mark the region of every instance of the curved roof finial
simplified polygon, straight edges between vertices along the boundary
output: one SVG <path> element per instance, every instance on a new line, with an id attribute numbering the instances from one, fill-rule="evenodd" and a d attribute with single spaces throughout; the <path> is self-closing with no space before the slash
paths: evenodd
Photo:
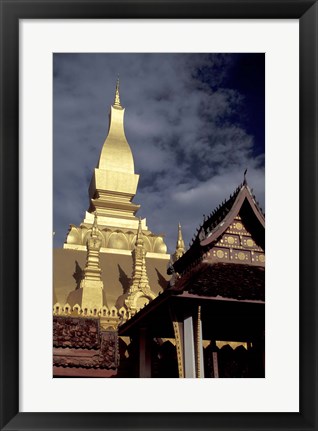
<path id="1" fill-rule="evenodd" d="M 247 171 L 247 167 L 244 172 L 244 178 L 243 185 L 246 185 L 247 183 L 246 177 Z"/>
<path id="2" fill-rule="evenodd" d="M 185 252 L 185 247 L 183 238 L 182 234 L 181 225 L 179 221 L 178 226 L 178 235 L 175 252 L 172 257 L 173 262 L 174 262 L 182 256 Z"/>
<path id="3" fill-rule="evenodd" d="M 116 85 L 115 95 L 114 106 L 121 107 L 122 107 L 120 102 L 119 85 L 119 76 L 118 74 Z"/>

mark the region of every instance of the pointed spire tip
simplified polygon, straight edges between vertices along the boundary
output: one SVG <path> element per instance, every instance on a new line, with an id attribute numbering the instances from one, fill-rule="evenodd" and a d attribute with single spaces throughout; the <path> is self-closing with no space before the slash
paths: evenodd
<path id="1" fill-rule="evenodd" d="M 120 100 L 119 85 L 120 81 L 119 80 L 119 73 L 118 75 L 116 85 L 115 95 L 114 106 L 118 107 L 122 107 L 121 104 Z"/>

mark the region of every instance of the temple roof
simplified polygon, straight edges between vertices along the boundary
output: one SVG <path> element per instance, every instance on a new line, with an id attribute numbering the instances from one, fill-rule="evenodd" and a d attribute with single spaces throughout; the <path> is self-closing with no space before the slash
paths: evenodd
<path id="1" fill-rule="evenodd" d="M 200 304 L 204 337 L 225 340 L 251 339 L 264 326 L 265 298 L 265 270 L 264 263 L 265 233 L 265 221 L 264 216 L 245 180 L 234 192 L 234 193 L 206 218 L 199 228 L 189 249 L 177 261 L 170 265 L 169 272 L 173 275 L 168 288 L 119 328 L 119 335 L 132 335 L 141 327 L 146 327 L 155 337 L 173 337 L 171 318 L 171 309 L 181 319 L 194 314 Z M 223 325 L 217 324 L 217 319 L 223 319 Z"/>
<path id="2" fill-rule="evenodd" d="M 179 285 L 176 290 L 180 289 L 184 292 L 189 292 L 189 294 L 212 298 L 223 298 L 239 300 L 246 300 L 265 301 L 265 268 L 260 266 L 253 266 L 244 264 L 226 263 L 222 262 L 211 265 L 206 264 L 202 265 L 198 271 L 192 275 L 190 279 L 182 283 L 182 287 Z"/>
<path id="3" fill-rule="evenodd" d="M 265 217 L 255 198 L 245 180 L 242 184 L 238 186 L 232 195 L 207 216 L 197 230 L 189 249 L 173 264 L 173 268 L 171 272 L 175 271 L 181 274 L 183 272 L 199 262 L 205 252 L 213 246 L 227 229 L 237 215 L 241 216 L 242 220 L 246 221 L 253 236 L 260 247 L 265 251 Z"/>

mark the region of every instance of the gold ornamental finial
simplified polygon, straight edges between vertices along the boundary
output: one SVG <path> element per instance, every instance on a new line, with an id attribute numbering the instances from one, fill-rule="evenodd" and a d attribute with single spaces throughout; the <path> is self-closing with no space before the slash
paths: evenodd
<path id="1" fill-rule="evenodd" d="M 122 107 L 120 102 L 119 85 L 119 76 L 118 76 L 116 85 L 115 98 L 114 102 L 114 106 L 118 107 Z"/>
<path id="2" fill-rule="evenodd" d="M 97 214 L 95 211 L 94 216 L 94 220 L 92 227 L 91 235 L 88 239 L 86 245 L 87 249 L 86 264 L 84 271 L 84 277 L 81 281 L 80 286 L 83 289 L 81 306 L 83 310 L 86 308 L 91 311 L 95 308 L 99 311 L 103 306 L 103 282 L 101 277 L 100 256 L 100 250 L 102 243 L 101 239 L 98 237 Z"/>
<path id="3" fill-rule="evenodd" d="M 174 262 L 180 258 L 185 252 L 185 247 L 183 238 L 182 234 L 181 225 L 179 221 L 178 228 L 178 236 L 176 246 L 176 250 L 173 256 L 173 262 Z"/>
<path id="4" fill-rule="evenodd" d="M 97 213 L 95 210 L 94 215 L 94 221 L 92 227 L 92 231 L 91 235 L 92 237 L 95 236 L 97 237 L 98 236 L 97 231 L 98 231 L 97 218 Z"/>
<path id="5" fill-rule="evenodd" d="M 137 230 L 136 242 L 135 244 L 136 246 L 141 245 L 142 245 L 143 247 L 144 243 L 142 235 L 142 226 L 141 217 L 139 217 L 138 229 Z"/>
<path id="6" fill-rule="evenodd" d="M 151 289 L 147 273 L 146 262 L 146 251 L 144 245 L 141 222 L 141 218 L 139 218 L 139 222 L 135 246 L 132 252 L 133 264 L 133 270 L 131 283 L 125 300 L 125 304 L 132 314 L 139 310 L 140 308 L 151 300 L 155 298 L 155 293 Z"/>

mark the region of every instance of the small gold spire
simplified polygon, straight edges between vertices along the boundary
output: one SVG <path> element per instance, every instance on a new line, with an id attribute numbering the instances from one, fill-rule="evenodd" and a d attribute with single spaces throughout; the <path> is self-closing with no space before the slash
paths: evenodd
<path id="1" fill-rule="evenodd" d="M 115 98 L 114 102 L 114 106 L 122 108 L 120 107 L 122 107 L 120 102 L 119 85 L 119 76 L 118 76 L 116 85 Z"/>
<path id="2" fill-rule="evenodd" d="M 86 265 L 84 271 L 84 277 L 81 281 L 80 286 L 83 290 L 81 308 L 91 310 L 95 308 L 99 310 L 103 307 L 103 282 L 101 277 L 100 256 L 100 250 L 102 242 L 98 235 L 97 216 L 95 211 L 91 233 L 87 240 L 86 246 L 87 248 Z"/>
<path id="3" fill-rule="evenodd" d="M 135 245 L 138 246 L 143 246 L 144 244 L 142 230 L 141 218 L 139 216 L 139 220 L 137 232 L 136 241 Z"/>
<path id="4" fill-rule="evenodd" d="M 149 282 L 146 269 L 146 263 L 145 259 L 146 253 L 144 245 L 143 235 L 142 231 L 141 218 L 139 218 L 139 221 L 137 233 L 135 245 L 135 248 L 132 253 L 133 259 L 133 266 L 132 289 L 137 290 L 141 288 L 141 287 L 145 287 L 150 289 Z"/>
<path id="5" fill-rule="evenodd" d="M 133 265 L 133 269 L 132 278 L 128 293 L 125 302 L 126 307 L 130 310 L 133 315 L 136 312 L 141 308 L 141 304 L 144 304 L 155 298 L 156 295 L 152 291 L 149 283 L 149 279 L 147 274 L 146 261 L 146 252 L 143 238 L 141 218 L 139 218 L 139 222 L 137 232 L 136 240 L 134 250 L 132 251 Z"/>
<path id="6" fill-rule="evenodd" d="M 95 210 L 94 217 L 94 221 L 92 225 L 92 228 L 90 236 L 88 239 L 86 244 L 87 248 L 87 257 L 86 266 L 84 270 L 85 279 L 96 279 L 101 280 L 101 270 L 99 262 L 99 254 L 102 242 L 98 235 L 97 214 Z"/>
<path id="7" fill-rule="evenodd" d="M 178 236 L 176 246 L 176 250 L 173 256 L 173 262 L 174 262 L 180 258 L 185 252 L 185 247 L 182 235 L 181 225 L 179 221 L 178 228 Z"/>
<path id="8" fill-rule="evenodd" d="M 94 221 L 92 227 L 91 237 L 98 237 L 98 233 L 96 232 L 98 232 L 97 217 L 97 213 L 95 210 L 94 215 Z"/>

